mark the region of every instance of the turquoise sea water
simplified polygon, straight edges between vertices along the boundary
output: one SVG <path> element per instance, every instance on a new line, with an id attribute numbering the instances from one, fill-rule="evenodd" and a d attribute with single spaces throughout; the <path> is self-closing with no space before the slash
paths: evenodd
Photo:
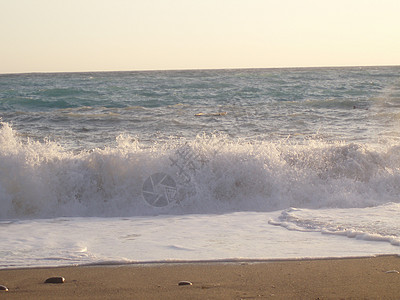
<path id="1" fill-rule="evenodd" d="M 373 142 L 378 135 L 398 138 L 398 133 L 392 126 L 398 119 L 399 67 L 362 68 L 278 69 L 138 72 L 43 74 L 0 75 L 1 114 L 3 121 L 9 123 L 22 134 L 38 139 L 45 137 L 78 149 L 88 149 L 112 143 L 119 134 L 126 133 L 138 136 L 141 142 L 153 144 L 170 136 L 192 139 L 199 133 L 224 133 L 233 139 L 238 137 L 250 140 L 278 140 L 289 136 L 299 138 L 320 135 L 323 139 Z M 228 112 L 225 117 L 194 118 L 195 113 L 213 113 Z"/>

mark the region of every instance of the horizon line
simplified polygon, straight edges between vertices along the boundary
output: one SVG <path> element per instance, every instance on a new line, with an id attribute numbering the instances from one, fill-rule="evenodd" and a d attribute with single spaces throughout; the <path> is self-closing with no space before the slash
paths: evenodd
<path id="1" fill-rule="evenodd" d="M 291 66 L 269 67 L 236 67 L 214 68 L 183 68 L 149 69 L 115 70 L 97 70 L 75 71 L 38 71 L 16 72 L 0 72 L 0 75 L 8 75 L 49 74 L 64 74 L 69 73 L 73 74 L 80 73 L 106 73 L 129 72 L 164 72 L 193 71 L 211 71 L 234 70 L 265 70 L 272 69 L 270 70 L 279 69 L 312 69 L 335 68 L 357 68 L 380 67 L 400 67 L 400 64 L 385 64 L 381 65 L 377 64 L 372 64 L 370 65 L 332 65 L 310 66 Z"/>

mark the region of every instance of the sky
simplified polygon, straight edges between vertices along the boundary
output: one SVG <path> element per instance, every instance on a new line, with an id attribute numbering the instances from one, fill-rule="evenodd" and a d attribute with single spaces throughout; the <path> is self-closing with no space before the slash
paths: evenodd
<path id="1" fill-rule="evenodd" d="M 350 66 L 383 65 L 400 65 L 400 0 L 394 0 L 98 0 L 0 0 L 0 73 L 52 72 L 108 71 L 186 69 L 257 68 L 282 67 Z"/>

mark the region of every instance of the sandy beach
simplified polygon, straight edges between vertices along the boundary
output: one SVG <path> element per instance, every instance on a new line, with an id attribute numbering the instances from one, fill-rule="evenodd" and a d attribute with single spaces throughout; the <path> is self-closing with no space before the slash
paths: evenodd
<path id="1" fill-rule="evenodd" d="M 213 263 L 175 263 L 128 265 L 64 267 L 49 268 L 6 269 L 0 270 L 0 284 L 7 287 L 9 291 L 0 291 L 0 299 L 196 299 L 365 299 L 400 299 L 400 256 L 380 256 L 379 257 L 280 261 Z M 65 278 L 65 284 L 47 284 L 43 281 L 52 276 L 61 276 Z M 181 281 L 190 281 L 192 285 L 177 285 Z"/>

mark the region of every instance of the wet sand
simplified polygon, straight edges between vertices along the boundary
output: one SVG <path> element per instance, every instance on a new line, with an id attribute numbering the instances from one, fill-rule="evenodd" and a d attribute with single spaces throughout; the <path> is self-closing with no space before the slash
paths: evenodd
<path id="1" fill-rule="evenodd" d="M 250 262 L 212 263 L 187 263 L 145 264 L 102 266 L 92 266 L 16 269 L 0 269 L 0 285 L 6 286 L 10 291 L 0 291 L 0 299 L 400 299 L 400 272 L 400 256 L 380 256 L 378 257 L 335 259 Z M 44 281 L 50 276 L 62 276 L 66 279 L 64 284 L 45 284 Z M 190 281 L 193 285 L 179 286 L 179 281 Z"/>

